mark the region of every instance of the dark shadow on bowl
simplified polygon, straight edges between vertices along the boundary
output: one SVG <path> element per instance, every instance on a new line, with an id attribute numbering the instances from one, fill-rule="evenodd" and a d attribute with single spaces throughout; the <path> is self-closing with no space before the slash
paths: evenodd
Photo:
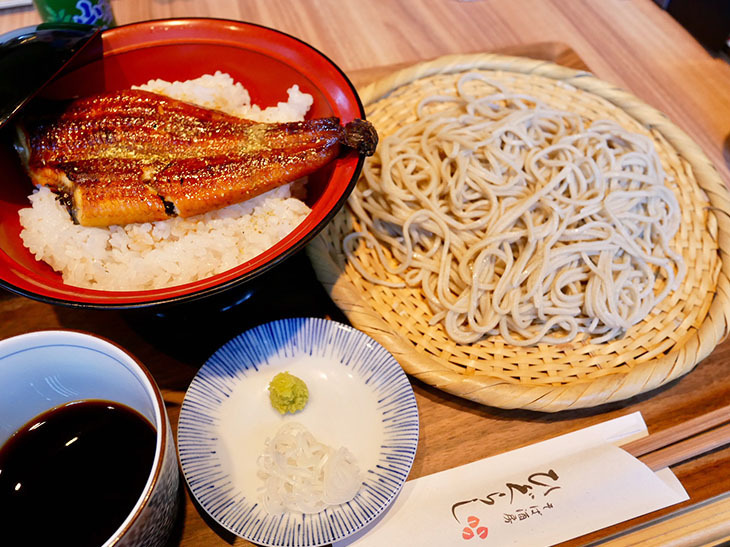
<path id="1" fill-rule="evenodd" d="M 336 307 L 317 280 L 305 252 L 301 251 L 268 272 L 243 285 L 202 300 L 161 306 L 150 309 L 139 309 L 120 312 L 121 316 L 134 331 L 158 349 L 185 363 L 199 366 L 221 346 L 231 339 L 249 329 L 274 320 L 296 317 L 314 317 L 327 318 L 349 324 L 342 312 Z"/>
<path id="2" fill-rule="evenodd" d="M 87 59 L 101 56 L 101 31 L 98 27 L 67 22 L 41 24 L 14 30 L 0 36 L 0 73 L 4 74 L 0 82 L 0 127 L 11 121 L 17 113 L 56 76 L 74 67 L 80 57 Z"/>

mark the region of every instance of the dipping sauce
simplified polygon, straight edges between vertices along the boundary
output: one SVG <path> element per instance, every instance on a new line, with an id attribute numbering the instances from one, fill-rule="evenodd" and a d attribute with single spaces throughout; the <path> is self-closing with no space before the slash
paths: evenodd
<path id="1" fill-rule="evenodd" d="M 77 546 L 100 546 L 111 536 L 127 517 L 142 493 L 152 468 L 156 444 L 156 431 L 147 419 L 132 409 L 116 402 L 90 400 L 70 403 L 39 415 L 21 428 L 0 448 L 0 506 L 2 510 L 2 543 L 7 545 L 54 544 L 59 543 Z"/>

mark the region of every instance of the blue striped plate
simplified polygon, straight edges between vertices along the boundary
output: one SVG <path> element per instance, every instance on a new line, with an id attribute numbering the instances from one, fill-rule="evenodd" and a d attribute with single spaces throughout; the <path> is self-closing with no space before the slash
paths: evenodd
<path id="1" fill-rule="evenodd" d="M 178 447 L 183 473 L 193 495 L 206 512 L 227 530 L 254 543 L 267 546 L 312 547 L 339 541 L 369 524 L 392 502 L 408 476 L 416 452 L 419 428 L 418 410 L 412 389 L 406 376 L 391 354 L 367 335 L 343 324 L 318 318 L 295 318 L 271 322 L 245 332 L 221 347 L 201 368 L 188 389 L 181 409 L 178 428 Z M 287 513 L 276 515 L 268 514 L 257 501 L 262 480 L 257 477 L 257 460 L 266 442 L 286 421 L 296 421 L 308 428 L 318 440 L 336 448 L 344 445 L 354 454 L 366 478 L 354 500 L 313 514 Z M 309 402 L 302 412 L 282 416 L 270 405 L 267 386 L 276 373 L 286 370 L 304 380 L 309 389 Z"/>

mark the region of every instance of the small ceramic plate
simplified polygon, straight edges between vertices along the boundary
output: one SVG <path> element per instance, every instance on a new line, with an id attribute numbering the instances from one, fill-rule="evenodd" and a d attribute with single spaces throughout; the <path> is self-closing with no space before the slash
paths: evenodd
<path id="1" fill-rule="evenodd" d="M 408 476 L 417 448 L 419 423 L 416 401 L 407 377 L 390 353 L 364 333 L 337 322 L 313 318 L 295 318 L 272 322 L 247 331 L 220 348 L 201 368 L 188 389 L 181 410 L 178 428 L 178 447 L 183 474 L 196 501 L 224 528 L 254 543 L 267 546 L 310 547 L 328 544 L 345 538 L 371 522 L 392 502 Z M 285 422 L 300 422 L 320 441 L 334 448 L 344 446 L 352 452 L 366 478 L 353 501 L 312 514 L 288 513 L 276 515 L 267 513 L 257 500 L 262 482 L 257 475 L 257 461 L 267 441 Z M 269 404 L 268 384 L 275 375 L 285 370 L 304 380 L 309 390 L 309 401 L 303 411 L 282 415 Z"/>

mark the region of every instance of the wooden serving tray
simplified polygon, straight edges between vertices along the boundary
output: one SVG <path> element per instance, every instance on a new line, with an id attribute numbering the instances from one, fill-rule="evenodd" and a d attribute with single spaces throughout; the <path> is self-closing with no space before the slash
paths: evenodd
<path id="1" fill-rule="evenodd" d="M 146 312 L 84 310 L 51 306 L 0 290 L 0 339 L 36 330 L 62 328 L 82 330 L 110 339 L 132 353 L 150 370 L 165 395 L 169 417 L 175 433 L 183 394 L 202 363 L 225 341 L 255 325 L 284 317 L 305 316 L 325 317 L 347 322 L 317 281 L 303 252 L 248 287 L 209 302 Z M 628 400 L 592 409 L 562 412 L 550 415 L 522 410 L 499 410 L 461 399 L 413 379 L 413 386 L 419 408 L 421 428 L 419 446 L 409 479 L 420 477 L 488 457 L 640 410 L 651 432 L 656 432 L 721 407 L 730 399 L 730 342 L 725 341 L 689 374 L 657 390 Z M 691 497 L 688 501 L 565 543 L 569 547 L 596 542 L 607 545 L 625 545 L 631 539 L 646 545 L 693 545 L 708 542 L 730 535 L 730 510 L 726 495 L 730 490 L 730 447 L 672 467 Z M 183 510 L 169 546 L 207 546 L 252 545 L 217 526 L 193 501 L 185 489 Z M 548 43 L 513 47 L 498 52 L 544 59 L 579 69 L 588 68 L 568 46 Z M 358 87 L 401 67 L 394 66 L 357 71 L 349 75 Z"/>
<path id="2" fill-rule="evenodd" d="M 553 62 L 569 68 L 590 71 L 588 67 L 575 51 L 566 45 L 558 42 L 545 42 L 539 43 L 508 47 L 496 50 L 492 53 L 525 57 Z M 372 82 L 410 65 L 410 63 L 402 63 L 392 65 L 362 69 L 348 74 L 354 85 L 359 89 Z"/>

